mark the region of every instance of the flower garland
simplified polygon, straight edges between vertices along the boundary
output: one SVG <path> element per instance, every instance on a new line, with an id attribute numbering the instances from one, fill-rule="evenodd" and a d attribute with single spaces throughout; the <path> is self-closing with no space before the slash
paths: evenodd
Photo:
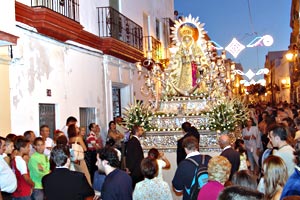
<path id="1" fill-rule="evenodd" d="M 134 125 L 137 125 L 143 127 L 145 131 L 148 131 L 152 129 L 151 121 L 152 121 L 153 114 L 151 110 L 151 106 L 147 105 L 144 104 L 140 101 L 135 100 L 133 104 L 128 104 L 130 105 L 126 108 L 124 108 L 124 111 L 126 111 L 122 114 L 124 115 L 124 119 L 126 122 L 126 126 L 131 130 Z"/>
<path id="2" fill-rule="evenodd" d="M 234 99 L 226 99 L 222 101 L 217 102 L 216 105 L 213 106 L 212 110 L 209 114 L 209 129 L 211 130 L 224 132 L 225 131 L 233 131 L 237 125 L 243 121 L 248 118 L 249 112 L 247 107 L 240 99 L 236 98 L 232 98 Z"/>

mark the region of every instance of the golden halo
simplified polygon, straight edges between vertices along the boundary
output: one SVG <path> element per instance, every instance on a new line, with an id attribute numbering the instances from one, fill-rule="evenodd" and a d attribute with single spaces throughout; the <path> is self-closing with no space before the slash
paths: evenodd
<path id="1" fill-rule="evenodd" d="M 172 29 L 172 34 L 171 36 L 173 41 L 175 41 L 177 47 L 178 46 L 179 46 L 181 42 L 182 34 L 186 32 L 191 34 L 195 41 L 196 42 L 201 45 L 202 43 L 202 39 L 204 38 L 204 34 L 205 32 L 203 27 L 205 23 L 201 23 L 197 20 L 199 20 L 198 16 L 197 18 L 193 18 L 190 13 L 190 15 L 187 17 L 183 17 L 183 19 L 176 20 L 175 23 L 174 27 L 170 28 Z"/>

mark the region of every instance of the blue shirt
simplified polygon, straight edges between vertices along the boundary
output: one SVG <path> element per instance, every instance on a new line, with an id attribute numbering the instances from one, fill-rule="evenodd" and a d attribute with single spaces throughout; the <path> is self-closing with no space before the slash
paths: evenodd
<path id="1" fill-rule="evenodd" d="M 133 191 L 132 186 L 132 181 L 130 176 L 125 172 L 121 170 L 117 169 L 115 169 L 115 170 L 108 174 L 106 177 L 102 187 L 101 194 L 101 199 L 104 200 L 132 200 L 132 195 Z"/>
<path id="2" fill-rule="evenodd" d="M 290 196 L 296 195 L 300 196 L 300 173 L 299 168 L 296 167 L 294 173 L 290 176 L 285 185 L 282 192 L 280 199 L 281 200 L 285 197 Z"/>

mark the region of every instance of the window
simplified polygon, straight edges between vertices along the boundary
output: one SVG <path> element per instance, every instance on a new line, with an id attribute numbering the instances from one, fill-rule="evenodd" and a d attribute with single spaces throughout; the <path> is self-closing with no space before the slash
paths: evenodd
<path id="1" fill-rule="evenodd" d="M 50 129 L 50 137 L 53 138 L 53 134 L 56 129 L 55 118 L 55 104 L 39 104 L 39 126 L 46 125 L 48 125 Z"/>
<path id="2" fill-rule="evenodd" d="M 113 112 L 113 116 L 114 118 L 118 116 L 121 116 L 121 95 L 120 97 L 121 89 L 119 88 L 113 87 L 112 90 L 112 100 Z"/>
<path id="3" fill-rule="evenodd" d="M 80 125 L 81 127 L 85 127 L 86 129 L 86 133 L 90 132 L 89 131 L 88 127 L 90 123 L 95 123 L 96 121 L 96 115 L 95 108 L 91 107 L 85 107 L 87 108 L 81 107 L 80 110 L 80 117 L 79 115 L 80 119 L 79 119 L 80 121 Z"/>
<path id="4" fill-rule="evenodd" d="M 156 20 L 156 37 L 159 41 L 160 39 L 160 22 L 157 18 Z"/>

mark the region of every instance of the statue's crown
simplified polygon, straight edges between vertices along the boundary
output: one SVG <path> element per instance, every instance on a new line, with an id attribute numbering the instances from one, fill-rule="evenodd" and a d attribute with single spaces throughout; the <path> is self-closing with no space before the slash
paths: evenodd
<path id="1" fill-rule="evenodd" d="M 193 36 L 193 35 L 195 31 L 193 27 L 186 25 L 185 25 L 181 27 L 179 33 L 181 37 L 186 36 L 186 35 Z"/>

